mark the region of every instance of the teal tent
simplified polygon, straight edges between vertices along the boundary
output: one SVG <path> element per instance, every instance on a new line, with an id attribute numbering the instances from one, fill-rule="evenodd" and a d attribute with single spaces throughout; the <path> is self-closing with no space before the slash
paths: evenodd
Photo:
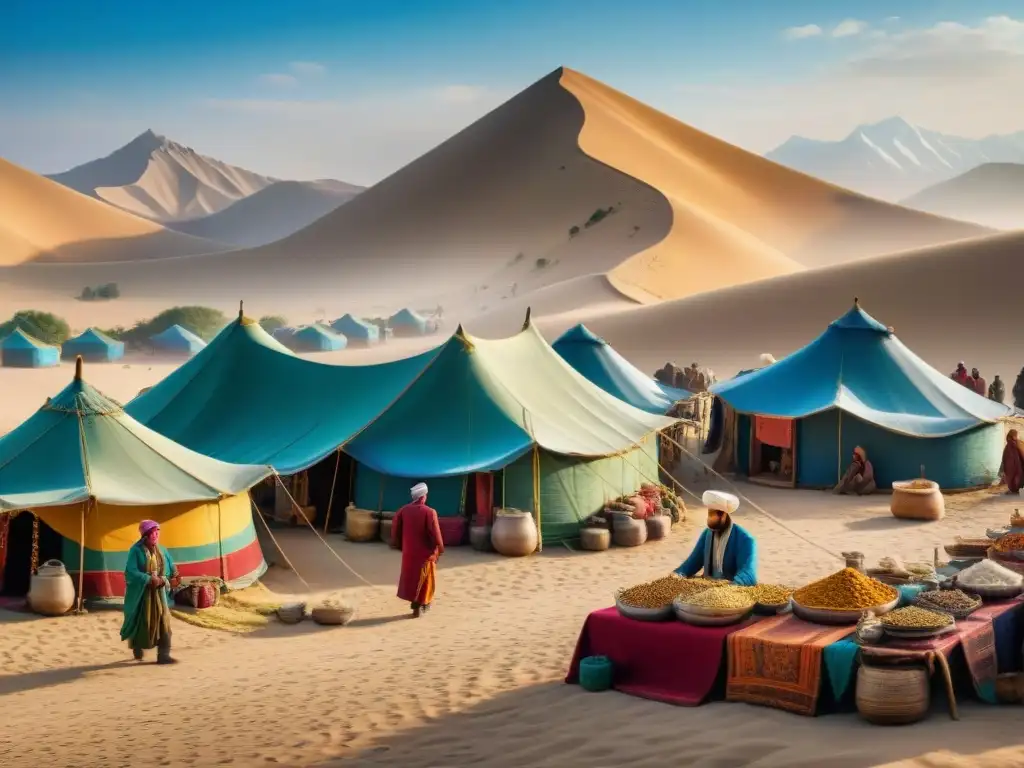
<path id="1" fill-rule="evenodd" d="M 667 386 L 646 375 L 630 363 L 605 341 L 593 333 L 581 323 L 562 334 L 552 345 L 556 352 L 579 373 L 606 392 L 648 413 L 666 414 L 676 402 L 690 398 L 692 393 L 685 390 Z"/>
<path id="2" fill-rule="evenodd" d="M 206 342 L 187 329 L 176 324 L 149 338 L 151 343 L 156 350 L 163 352 L 178 355 L 194 355 L 206 346 Z"/>
<path id="3" fill-rule="evenodd" d="M 0 360 L 4 367 L 37 368 L 42 367 L 52 367 L 59 364 L 60 354 L 60 348 L 40 341 L 29 335 L 20 328 L 16 328 L 0 342 Z"/>
<path id="4" fill-rule="evenodd" d="M 110 362 L 118 360 L 124 356 L 125 346 L 123 342 L 115 340 L 100 331 L 90 327 L 80 335 L 68 340 L 62 347 L 62 358 L 72 360 L 79 356 L 87 362 Z"/>
<path id="5" fill-rule="evenodd" d="M 348 338 L 350 345 L 368 346 L 377 343 L 380 339 L 380 330 L 377 325 L 351 315 L 346 314 L 331 324 L 332 329 Z"/>
<path id="6" fill-rule="evenodd" d="M 299 329 L 284 341 L 292 350 L 300 352 L 314 352 L 333 351 L 343 349 L 347 346 L 347 340 L 345 336 L 316 324 Z"/>
<path id="7" fill-rule="evenodd" d="M 143 423 L 194 450 L 225 461 L 249 464 L 269 464 L 287 476 L 316 464 L 348 440 L 393 401 L 436 353 L 434 349 L 411 358 L 370 366 L 347 366 L 329 365 L 299 358 L 248 317 L 241 317 L 226 328 L 203 350 L 126 406 L 129 413 Z"/>
<path id="8" fill-rule="evenodd" d="M 421 336 L 430 333 L 433 329 L 431 322 L 416 312 L 406 308 L 401 310 L 390 317 L 387 326 L 392 329 L 393 335 L 397 337 L 410 336 Z"/>
<path id="9" fill-rule="evenodd" d="M 929 366 L 898 339 L 891 331 L 856 305 L 829 326 L 823 334 L 802 349 L 771 365 L 713 386 L 710 391 L 737 411 L 737 465 L 756 475 L 763 469 L 757 455 L 764 444 L 775 449 L 778 439 L 761 440 L 757 434 L 773 429 L 765 417 L 791 422 L 796 485 L 825 487 L 836 484 L 856 445 L 864 448 L 872 461 L 880 487 L 919 476 L 922 465 L 927 476 L 949 490 L 988 485 L 996 478 L 1004 442 L 1002 421 L 1012 409 L 975 394 Z"/>

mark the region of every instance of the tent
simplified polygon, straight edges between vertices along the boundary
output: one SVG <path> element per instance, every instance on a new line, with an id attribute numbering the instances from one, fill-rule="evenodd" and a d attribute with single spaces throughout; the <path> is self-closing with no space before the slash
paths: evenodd
<path id="1" fill-rule="evenodd" d="M 535 512 L 545 544 L 577 536 L 581 520 L 600 509 L 608 499 L 634 491 L 644 482 L 658 482 L 656 433 L 678 420 L 644 412 L 602 391 L 564 362 L 531 324 L 508 339 L 488 340 L 468 336 L 460 327 L 399 398 L 347 443 L 344 451 L 357 460 L 355 504 L 378 510 L 386 498 L 406 497 L 411 480 L 429 479 L 434 505 L 440 495 L 449 501 L 469 485 L 469 476 L 501 470 L 501 503 Z"/>
<path id="2" fill-rule="evenodd" d="M 343 349 L 347 346 L 347 340 L 345 336 L 316 324 L 299 329 L 284 342 L 294 351 L 305 352 L 314 352 L 333 351 Z"/>
<path id="3" fill-rule="evenodd" d="M 346 314 L 331 324 L 333 330 L 347 337 L 350 345 L 367 346 L 378 343 L 380 339 L 380 330 L 377 325 L 353 316 L 350 314 Z"/>
<path id="4" fill-rule="evenodd" d="M 60 348 L 40 341 L 29 335 L 19 328 L 16 328 L 0 342 L 0 360 L 4 367 L 34 368 L 55 366 L 59 364 L 60 354 Z"/>
<path id="5" fill-rule="evenodd" d="M 271 464 L 281 475 L 290 475 L 318 463 L 342 445 L 393 401 L 438 351 L 433 349 L 411 358 L 370 366 L 338 366 L 299 358 L 263 330 L 255 320 L 241 315 L 203 350 L 126 406 L 128 413 L 151 428 L 200 453 L 237 464 Z"/>
<path id="6" fill-rule="evenodd" d="M 606 342 L 586 328 L 582 323 L 563 333 L 552 345 L 556 352 L 579 373 L 606 392 L 644 411 L 657 414 L 666 414 L 676 402 L 687 399 L 692 395 L 689 391 L 668 386 L 648 376 L 631 364 Z"/>
<path id="7" fill-rule="evenodd" d="M 393 335 L 397 337 L 408 336 L 420 336 L 430 334 L 434 329 L 430 321 L 412 310 L 405 308 L 396 313 L 389 318 L 388 327 L 392 329 Z"/>
<path id="8" fill-rule="evenodd" d="M 885 326 L 864 312 L 856 301 L 853 308 L 834 322 L 812 343 L 774 364 L 713 386 L 711 391 L 737 412 L 737 466 L 754 476 L 764 471 L 764 457 L 788 449 L 794 468 L 789 484 L 813 487 L 830 487 L 839 480 L 856 446 L 864 447 L 874 466 L 879 487 L 919 476 L 924 466 L 925 475 L 949 490 L 988 485 L 996 478 L 1004 440 L 1002 420 L 1012 412 L 1007 406 L 985 399 L 935 370 L 912 352 Z"/>
<path id="9" fill-rule="evenodd" d="M 84 557 L 83 595 L 108 598 L 124 595 L 123 571 L 130 546 L 138 539 L 137 523 L 148 518 L 162 523 L 162 540 L 184 576 L 217 576 L 233 587 L 250 583 L 267 568 L 257 540 L 247 490 L 274 472 L 269 466 L 232 465 L 196 453 L 145 427 L 126 414 L 120 405 L 83 381 L 79 360 L 74 380 L 26 421 L 0 439 L 0 514 L 30 511 L 64 539 L 63 560 L 70 571 L 79 572 L 80 558 Z"/>
<path id="10" fill-rule="evenodd" d="M 176 324 L 149 338 L 152 345 L 159 351 L 166 353 L 191 356 L 195 354 L 206 346 L 206 342 L 187 329 Z"/>
<path id="11" fill-rule="evenodd" d="M 118 360 L 124 356 L 125 346 L 123 342 L 115 340 L 95 329 L 89 328 L 80 335 L 68 340 L 62 347 L 62 357 L 66 359 L 74 359 L 80 355 L 86 362 L 110 362 Z"/>

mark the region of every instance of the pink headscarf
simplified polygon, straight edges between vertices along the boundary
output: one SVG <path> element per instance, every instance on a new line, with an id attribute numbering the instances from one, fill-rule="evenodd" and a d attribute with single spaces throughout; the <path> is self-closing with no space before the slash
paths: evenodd
<path id="1" fill-rule="evenodd" d="M 140 537 L 144 538 L 152 531 L 160 527 L 158 523 L 152 520 L 143 520 L 139 525 Z"/>

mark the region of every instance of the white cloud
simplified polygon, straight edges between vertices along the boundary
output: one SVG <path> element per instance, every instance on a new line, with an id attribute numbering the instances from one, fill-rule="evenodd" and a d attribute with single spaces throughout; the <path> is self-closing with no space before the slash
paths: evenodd
<path id="1" fill-rule="evenodd" d="M 854 19 L 846 19 L 839 23 L 831 32 L 831 37 L 838 38 L 856 36 L 864 32 L 869 28 L 866 22 Z"/>
<path id="2" fill-rule="evenodd" d="M 259 76 L 260 81 L 266 84 L 276 86 L 283 86 L 287 87 L 297 85 L 298 79 L 292 75 L 284 73 L 270 73 Z"/>
<path id="3" fill-rule="evenodd" d="M 317 62 L 307 61 L 293 61 L 288 65 L 292 72 L 299 76 L 308 77 L 323 75 L 327 69 L 324 65 Z"/>
<path id="4" fill-rule="evenodd" d="M 451 84 L 429 91 L 439 102 L 447 104 L 462 104 L 476 102 L 483 98 L 487 93 L 487 89 L 483 87 L 477 86 L 458 84 Z"/>
<path id="5" fill-rule="evenodd" d="M 823 30 L 818 24 L 806 24 L 808 25 L 798 26 L 788 28 L 783 31 L 783 37 L 788 40 L 798 40 L 823 35 Z"/>

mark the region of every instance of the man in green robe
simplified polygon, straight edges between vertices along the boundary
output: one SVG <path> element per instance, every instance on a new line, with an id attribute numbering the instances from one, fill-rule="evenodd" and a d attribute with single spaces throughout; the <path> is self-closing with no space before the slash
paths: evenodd
<path id="1" fill-rule="evenodd" d="M 143 659 L 144 651 L 156 647 L 158 651 L 157 663 L 172 664 L 177 662 L 170 655 L 171 646 L 170 609 L 169 599 L 170 589 L 179 585 L 180 577 L 168 551 L 159 542 L 160 526 L 155 521 L 145 520 L 139 526 L 140 538 L 129 550 L 125 573 L 124 621 L 121 630 L 121 639 L 127 641 L 132 648 L 134 657 L 138 662 Z"/>

